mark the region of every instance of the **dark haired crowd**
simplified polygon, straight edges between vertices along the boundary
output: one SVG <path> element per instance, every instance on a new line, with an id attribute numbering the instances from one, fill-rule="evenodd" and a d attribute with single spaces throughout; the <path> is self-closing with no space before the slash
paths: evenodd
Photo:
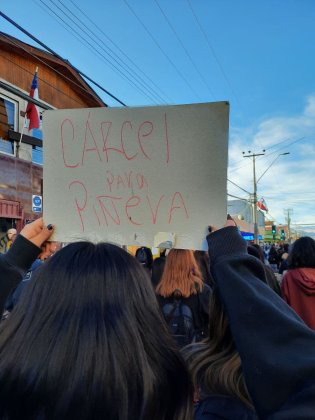
<path id="1" fill-rule="evenodd" d="M 145 266 L 145 252 L 139 252 L 139 260 L 114 244 L 82 242 L 72 243 L 55 252 L 55 244 L 47 241 L 53 232 L 52 226 L 45 226 L 41 218 L 23 228 L 5 255 L 0 255 L 0 304 L 2 313 L 7 298 L 37 257 L 47 260 L 36 269 L 9 317 L 0 324 L 0 420 L 178 420 L 247 419 L 290 420 L 315 419 L 315 338 L 313 308 L 315 277 L 315 241 L 310 238 L 301 238 L 294 243 L 288 261 L 288 269 L 281 286 L 283 295 L 288 304 L 273 289 L 265 264 L 249 248 L 231 219 L 223 229 L 213 230 L 207 237 L 209 264 L 197 263 L 192 251 L 171 250 L 167 257 L 162 256 L 158 262 L 150 261 L 150 267 Z M 184 301 L 196 322 L 200 336 L 184 347 L 177 345 L 162 308 L 174 301 Z"/>

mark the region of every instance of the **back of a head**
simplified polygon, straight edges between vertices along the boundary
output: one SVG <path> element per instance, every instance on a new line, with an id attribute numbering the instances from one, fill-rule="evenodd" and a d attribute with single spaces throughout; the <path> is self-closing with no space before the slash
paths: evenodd
<path id="1" fill-rule="evenodd" d="M 166 257 L 158 257 L 153 261 L 151 278 L 152 282 L 154 288 L 158 285 L 162 277 L 164 269 L 166 262 Z"/>
<path id="2" fill-rule="evenodd" d="M 254 244 L 252 245 L 248 245 L 247 250 L 248 254 L 249 254 L 255 257 L 260 260 L 260 261 L 264 263 L 264 254 L 262 249 L 258 244 Z"/>
<path id="3" fill-rule="evenodd" d="M 10 235 L 8 234 L 14 235 L 12 234 L 17 234 L 17 230 L 15 228 L 11 228 L 7 230 L 7 234 Z"/>
<path id="4" fill-rule="evenodd" d="M 153 259 L 153 257 L 151 249 L 147 247 L 141 247 L 136 250 L 135 258 L 147 269 L 152 269 Z"/>
<path id="5" fill-rule="evenodd" d="M 286 243 L 283 245 L 283 249 L 285 253 L 288 253 L 289 251 L 289 245 L 290 244 Z"/>
<path id="6" fill-rule="evenodd" d="M 298 239 L 294 242 L 292 247 L 289 253 L 288 262 L 288 269 L 301 268 L 315 268 L 315 241 L 310 237 L 305 236 Z"/>
<path id="7" fill-rule="evenodd" d="M 179 290 L 183 297 L 188 297 L 202 290 L 202 283 L 201 274 L 197 263 L 191 250 L 175 249 L 171 249 L 166 259 L 166 262 L 161 280 L 156 289 L 157 294 L 166 297 L 173 295 L 175 290 Z"/>
<path id="8" fill-rule="evenodd" d="M 172 342 L 164 323 L 148 275 L 132 256 L 116 245 L 81 242 L 67 245 L 34 272 L 34 279 L 7 321 L 0 327 L 0 418 L 11 420 L 64 419 L 103 419 L 116 420 L 139 419 L 189 419 L 191 407 L 191 387 L 189 375 L 179 354 L 172 347 Z"/>

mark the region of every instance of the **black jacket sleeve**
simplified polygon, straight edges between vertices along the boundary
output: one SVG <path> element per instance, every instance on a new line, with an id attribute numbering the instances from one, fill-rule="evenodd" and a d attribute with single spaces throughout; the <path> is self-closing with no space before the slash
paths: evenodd
<path id="1" fill-rule="evenodd" d="M 0 315 L 2 314 L 6 298 L 7 298 L 12 289 L 14 289 L 21 280 L 25 273 L 38 256 L 41 251 L 39 248 L 19 234 L 16 239 L 6 254 L 1 254 L 0 257 Z"/>
<path id="2" fill-rule="evenodd" d="M 278 420 L 315 419 L 315 332 L 308 328 L 288 305 L 264 283 L 264 271 L 261 262 L 257 259 L 247 254 L 245 242 L 235 227 L 227 227 L 208 236 L 209 254 L 211 262 L 211 269 L 221 299 L 225 307 L 229 320 L 232 333 L 241 358 L 243 370 L 247 386 L 259 418 Z"/>

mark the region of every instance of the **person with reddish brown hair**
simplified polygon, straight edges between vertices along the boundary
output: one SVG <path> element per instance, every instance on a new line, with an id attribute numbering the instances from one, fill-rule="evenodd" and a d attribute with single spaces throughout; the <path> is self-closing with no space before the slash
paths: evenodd
<path id="1" fill-rule="evenodd" d="M 173 336 L 178 346 L 182 347 L 193 341 L 198 341 L 203 338 L 204 334 L 207 329 L 209 321 L 209 301 L 211 293 L 211 289 L 202 280 L 201 274 L 192 250 L 172 249 L 167 256 L 165 266 L 161 280 L 156 288 L 157 298 L 165 318 L 171 330 Z"/>

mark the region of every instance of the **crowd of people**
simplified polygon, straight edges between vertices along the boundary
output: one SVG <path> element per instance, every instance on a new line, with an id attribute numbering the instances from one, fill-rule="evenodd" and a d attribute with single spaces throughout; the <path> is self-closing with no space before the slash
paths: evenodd
<path id="1" fill-rule="evenodd" d="M 290 420 L 315 418 L 315 326 L 313 317 L 315 273 L 315 241 L 310 237 L 299 238 L 286 252 L 286 266 L 281 284 L 275 276 L 268 259 L 260 246 L 249 246 L 241 236 L 233 220 L 228 220 L 222 229 L 213 229 L 207 237 L 208 252 L 172 249 L 154 260 L 149 248 L 140 247 L 134 257 L 122 248 L 108 243 L 75 242 L 57 249 L 55 242 L 48 242 L 55 228 L 39 219 L 24 228 L 0 258 L 0 310 L 7 313 L 0 325 L 0 419 L 7 420 L 102 420 L 174 420 L 253 419 Z"/>

